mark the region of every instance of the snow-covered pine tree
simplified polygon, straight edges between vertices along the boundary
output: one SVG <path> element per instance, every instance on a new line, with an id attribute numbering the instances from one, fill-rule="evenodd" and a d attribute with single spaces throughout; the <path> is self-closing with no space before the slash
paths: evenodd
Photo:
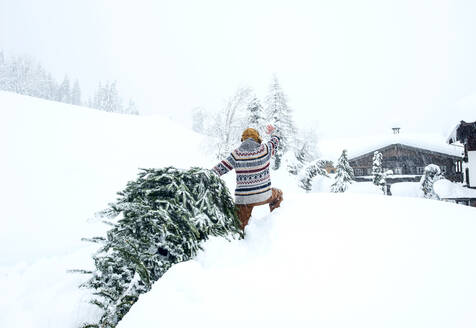
<path id="1" fill-rule="evenodd" d="M 265 107 L 266 119 L 268 123 L 274 126 L 276 130 L 276 134 L 280 136 L 280 142 L 276 153 L 273 160 L 273 169 L 278 170 L 281 164 L 282 155 L 290 149 L 296 134 L 296 129 L 292 117 L 292 111 L 287 102 L 287 98 L 280 85 L 276 76 L 273 76 L 272 82 L 269 88 L 269 92 L 265 100 Z"/>
<path id="2" fill-rule="evenodd" d="M 138 110 L 135 102 L 131 99 L 129 99 L 129 102 L 127 106 L 124 111 L 125 114 L 135 115 L 139 115 L 139 111 Z"/>
<path id="3" fill-rule="evenodd" d="M 299 186 L 308 192 L 312 190 L 312 179 L 318 175 L 322 176 L 329 177 L 325 168 L 327 161 L 319 160 L 315 160 L 308 164 L 302 171 L 299 177 Z"/>
<path id="4" fill-rule="evenodd" d="M 224 182 L 213 171 L 197 168 L 183 170 L 170 167 L 161 169 L 142 169 L 137 179 L 129 182 L 116 202 L 101 214 L 112 227 L 107 233 L 107 237 L 98 237 L 86 240 L 102 244 L 94 258 L 96 270 L 92 272 L 81 270 L 74 271 L 92 275 L 81 287 L 93 289 L 95 297 L 91 302 L 101 308 L 104 312 L 98 323 L 90 323 L 82 327 L 112 328 L 117 324 L 137 300 L 140 294 L 147 292 L 158 279 L 174 264 L 191 259 L 201 247 L 200 243 L 211 235 L 229 238 L 239 238 L 242 234 L 232 198 Z"/>
<path id="5" fill-rule="evenodd" d="M 71 91 L 69 79 L 67 75 L 66 74 L 62 82 L 59 87 L 56 100 L 60 102 L 67 103 L 71 103 Z"/>
<path id="6" fill-rule="evenodd" d="M 192 130 L 196 132 L 201 134 L 205 134 L 208 132 L 207 129 L 206 124 L 207 122 L 208 114 L 203 108 L 197 107 L 192 110 Z"/>
<path id="7" fill-rule="evenodd" d="M 111 83 L 107 82 L 104 85 L 100 83 L 96 92 L 93 98 L 92 107 L 97 109 L 109 112 L 122 113 L 123 111 L 122 99 L 119 95 L 116 85 L 116 81 Z"/>
<path id="8" fill-rule="evenodd" d="M 46 99 L 51 100 L 55 100 L 58 88 L 57 82 L 55 80 L 50 73 L 48 73 L 45 79 L 46 97 Z"/>
<path id="9" fill-rule="evenodd" d="M 258 98 L 255 95 L 251 100 L 247 107 L 248 114 L 247 123 L 247 128 L 253 128 L 259 132 L 260 136 L 264 137 L 265 133 L 265 129 L 266 123 L 264 110 Z"/>
<path id="10" fill-rule="evenodd" d="M 345 192 L 347 189 L 349 184 L 351 184 L 353 179 L 354 179 L 354 175 L 353 170 L 348 161 L 347 156 L 347 151 L 344 149 L 341 155 L 338 160 L 336 169 L 335 182 L 331 186 L 331 192 L 337 193 L 338 192 Z"/>
<path id="11" fill-rule="evenodd" d="M 377 186 L 382 190 L 385 195 L 386 193 L 386 176 L 384 172 L 383 171 L 382 165 L 383 157 L 382 153 L 381 153 L 377 151 L 374 152 L 372 169 L 373 179 L 373 183 Z"/>
<path id="12" fill-rule="evenodd" d="M 420 183 L 420 189 L 423 193 L 423 198 L 434 199 L 440 200 L 439 196 L 435 192 L 433 187 L 434 183 L 442 178 L 440 168 L 434 164 L 430 164 L 424 168 L 424 174 L 421 178 Z"/>
<path id="13" fill-rule="evenodd" d="M 79 105 L 79 107 L 82 103 L 81 98 L 81 91 L 79 83 L 80 82 L 76 79 L 73 86 L 71 93 L 71 103 L 74 105 Z"/>

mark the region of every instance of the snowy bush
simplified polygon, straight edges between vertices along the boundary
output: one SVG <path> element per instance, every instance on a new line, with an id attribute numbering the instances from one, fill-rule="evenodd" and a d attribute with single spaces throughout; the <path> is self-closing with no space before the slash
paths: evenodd
<path id="1" fill-rule="evenodd" d="M 302 171 L 299 177 L 299 186 L 308 192 L 312 190 L 312 181 L 314 177 L 318 176 L 322 176 L 329 177 L 326 170 L 324 168 L 326 164 L 326 161 L 320 160 L 316 160 L 307 165 Z"/>
<path id="2" fill-rule="evenodd" d="M 141 294 L 150 290 L 152 286 L 173 264 L 188 260 L 200 249 L 200 242 L 208 239 L 209 235 L 237 238 L 241 236 L 240 225 L 234 210 L 234 204 L 229 192 L 222 180 L 210 170 L 195 168 L 186 171 L 170 167 L 161 169 L 142 169 L 136 181 L 130 181 L 122 192 L 118 193 L 121 197 L 101 214 L 112 227 L 107 233 L 107 237 L 98 237 L 87 240 L 103 245 L 94 257 L 96 269 L 94 272 L 81 271 L 92 276 L 81 286 L 93 289 L 95 297 L 91 302 L 103 309 L 104 313 L 98 323 L 85 325 L 82 327 L 115 327 L 136 301 Z"/>
<path id="3" fill-rule="evenodd" d="M 442 178 L 440 168 L 434 164 L 430 164 L 424 168 L 424 174 L 420 181 L 420 189 L 423 193 L 423 198 L 434 199 L 439 199 L 439 197 L 434 190 L 433 186 L 435 182 Z"/>

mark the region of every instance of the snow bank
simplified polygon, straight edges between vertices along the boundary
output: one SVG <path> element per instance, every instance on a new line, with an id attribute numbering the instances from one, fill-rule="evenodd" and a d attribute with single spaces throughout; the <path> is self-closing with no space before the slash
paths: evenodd
<path id="1" fill-rule="evenodd" d="M 373 194 L 379 195 L 383 194 L 382 190 L 376 186 L 371 182 L 355 182 L 350 184 L 346 192 L 347 193 Z M 330 177 L 318 176 L 313 179 L 312 184 L 312 188 L 311 193 L 329 193 L 331 189 L 331 186 L 334 182 L 334 174 L 331 174 Z"/>
<path id="2" fill-rule="evenodd" d="M 434 189 L 437 194 L 440 198 L 476 198 L 476 190 L 465 187 L 460 183 L 455 183 L 450 181 L 446 179 L 442 179 L 434 182 Z M 414 197 L 424 197 L 420 189 L 420 182 L 402 182 L 392 184 L 391 191 L 393 196 Z"/>
<path id="3" fill-rule="evenodd" d="M 420 183 L 418 182 L 399 182 L 391 185 L 391 190 L 392 196 L 411 197 L 423 197 L 422 191 L 420 189 Z"/>
<path id="4" fill-rule="evenodd" d="M 330 192 L 331 188 L 331 186 L 334 182 L 334 175 L 330 175 L 329 177 L 321 176 L 317 176 L 313 178 L 312 183 L 312 187 L 311 192 Z"/>
<path id="5" fill-rule="evenodd" d="M 219 239 L 210 240 L 196 259 L 173 267 L 153 288 L 151 292 L 142 296 L 118 327 L 125 328 L 160 326 L 175 327 L 289 327 L 474 327 L 476 323 L 474 312 L 476 304 L 476 263 L 474 259 L 476 224 L 476 209 L 437 201 L 370 195 L 322 193 L 288 196 L 282 206 L 270 215 L 252 218 L 244 240 L 229 242 Z"/>
<path id="6" fill-rule="evenodd" d="M 383 195 L 383 191 L 377 186 L 371 182 L 352 182 L 354 183 L 350 184 L 348 190 L 345 192 L 354 193 L 361 193 L 368 194 Z"/>
<path id="7" fill-rule="evenodd" d="M 454 183 L 446 179 L 442 179 L 434 182 L 434 189 L 440 198 L 476 198 L 476 189 L 472 189 L 465 187 L 460 183 Z"/>
<path id="8" fill-rule="evenodd" d="M 28 261 L 44 254 L 53 255 L 62 255 L 81 247 L 80 238 L 97 234 L 104 225 L 86 224 L 86 219 L 91 218 L 95 212 L 107 207 L 107 203 L 114 200 L 117 192 L 123 188 L 127 181 L 135 178 L 139 167 L 161 167 L 171 165 L 187 168 L 191 166 L 211 166 L 200 151 L 202 137 L 175 124 L 169 120 L 154 116 L 150 117 L 132 116 L 110 113 L 0 91 L 0 153 L 2 157 L 0 164 L 2 227 L 0 231 L 0 265 L 23 260 Z"/>

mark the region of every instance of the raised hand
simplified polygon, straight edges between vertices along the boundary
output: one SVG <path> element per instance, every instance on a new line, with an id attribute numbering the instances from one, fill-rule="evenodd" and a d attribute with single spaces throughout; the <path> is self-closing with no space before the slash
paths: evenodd
<path id="1" fill-rule="evenodd" d="M 266 129 L 266 133 L 269 134 L 271 134 L 274 130 L 275 132 L 275 128 L 271 125 L 267 125 Z"/>

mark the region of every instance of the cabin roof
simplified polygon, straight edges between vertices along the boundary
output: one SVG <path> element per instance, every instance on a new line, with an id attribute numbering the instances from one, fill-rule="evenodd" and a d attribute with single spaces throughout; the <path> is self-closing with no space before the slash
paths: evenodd
<path id="1" fill-rule="evenodd" d="M 396 135 L 390 134 L 349 138 L 326 140 L 321 140 L 319 144 L 322 157 L 327 159 L 336 160 L 340 155 L 343 149 L 347 149 L 349 159 L 353 159 L 396 144 L 400 144 L 404 146 L 410 147 L 451 156 L 461 158 L 463 154 L 463 147 L 456 145 L 451 145 L 446 142 L 446 138 L 442 135 L 420 134 L 413 134 L 401 133 Z"/>

